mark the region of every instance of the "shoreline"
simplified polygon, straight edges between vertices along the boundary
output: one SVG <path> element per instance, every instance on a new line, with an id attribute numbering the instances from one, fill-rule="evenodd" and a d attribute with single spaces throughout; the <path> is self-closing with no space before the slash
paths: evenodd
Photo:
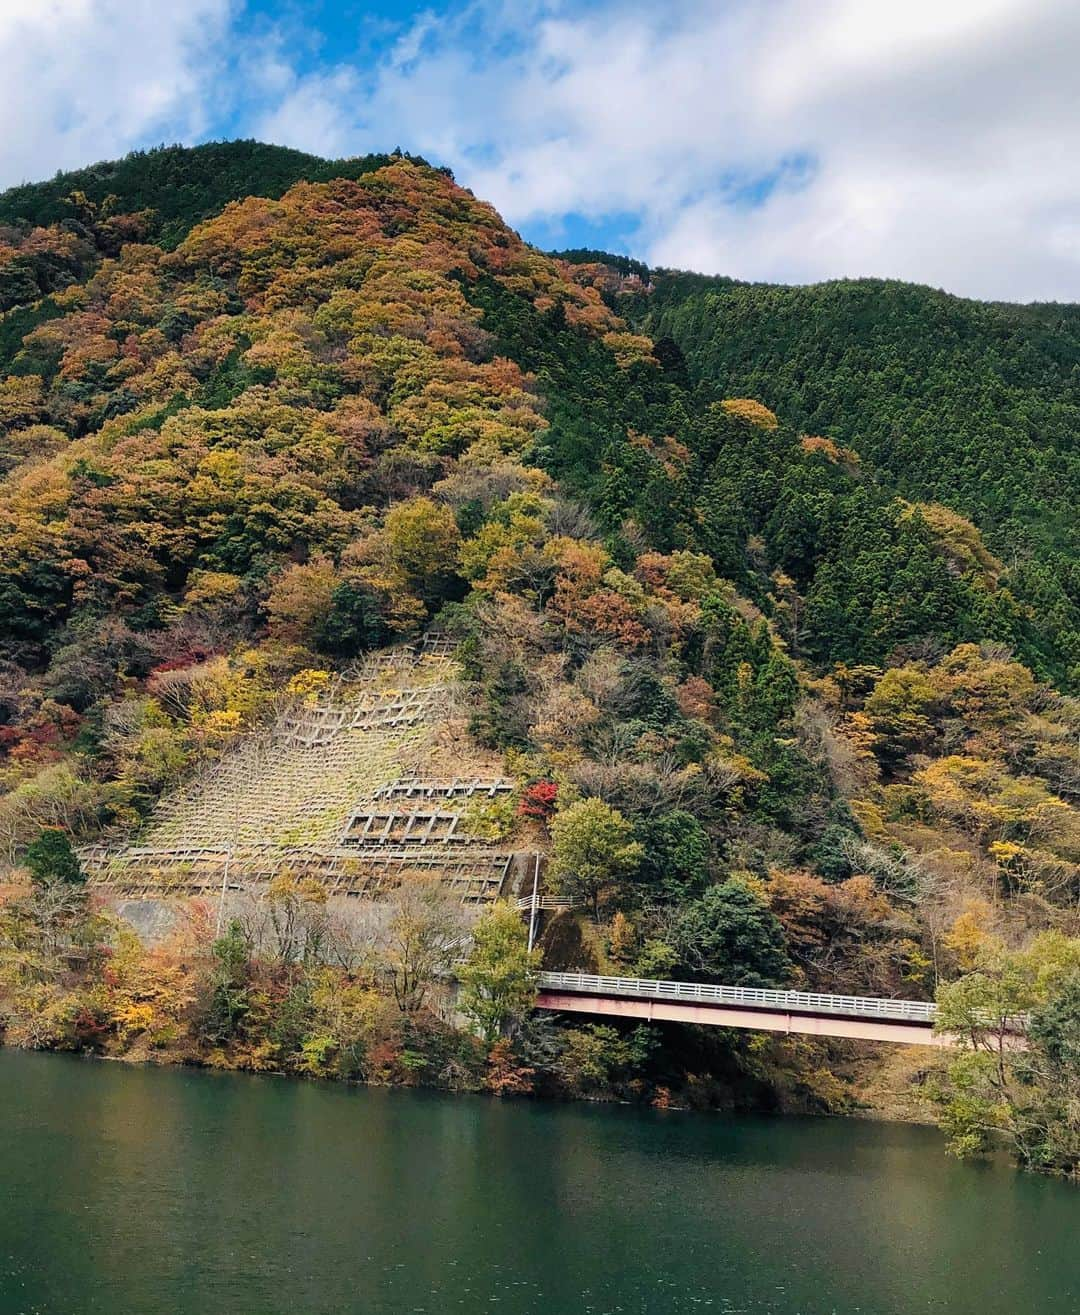
<path id="1" fill-rule="evenodd" d="M 757 1117 L 781 1120 L 813 1118 L 920 1126 L 939 1130 L 932 1116 L 914 1117 L 914 1111 L 902 1113 L 895 1107 L 858 1102 L 845 1109 L 803 1108 L 753 1101 L 696 1105 L 682 1099 L 636 1100 L 616 1095 L 563 1095 L 550 1091 L 521 1091 L 502 1093 L 483 1086 L 457 1086 L 419 1081 L 398 1081 L 334 1076 L 326 1074 L 291 1072 L 283 1067 L 217 1064 L 190 1057 L 171 1057 L 164 1052 L 113 1054 L 87 1049 L 23 1046 L 6 1042 L 0 1033 L 0 1052 L 61 1056 L 134 1068 L 171 1070 L 264 1077 L 317 1086 L 394 1091 L 424 1091 L 455 1096 L 474 1096 L 497 1102 L 532 1103 L 554 1106 L 578 1105 L 603 1106 L 697 1115 L 725 1115 L 731 1117 Z"/>

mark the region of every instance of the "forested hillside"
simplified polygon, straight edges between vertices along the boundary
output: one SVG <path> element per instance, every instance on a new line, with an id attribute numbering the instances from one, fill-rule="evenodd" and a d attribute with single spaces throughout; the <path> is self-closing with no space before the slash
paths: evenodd
<path id="1" fill-rule="evenodd" d="M 1080 478 L 1080 309 L 1068 305 L 1016 306 L 973 302 L 915 285 L 871 280 L 841 281 L 801 288 L 760 285 L 665 271 L 655 274 L 653 290 L 638 303 L 637 316 L 647 331 L 678 343 L 695 384 L 717 396 L 745 394 L 761 399 L 804 433 L 826 435 L 857 453 L 875 479 L 906 499 L 939 502 L 973 520 L 1004 565 L 1010 590 L 1037 612 L 1039 634 L 1026 654 L 1039 670 L 1056 681 L 1076 684 L 1080 662 L 1080 522 L 1074 499 Z"/>
<path id="2" fill-rule="evenodd" d="M 135 152 L 122 159 L 60 174 L 47 182 L 26 184 L 0 194 L 0 313 L 23 307 L 18 315 L 6 315 L 0 325 L 0 367 L 7 368 L 25 333 L 60 310 L 51 295 L 87 276 L 106 256 L 115 256 L 124 242 L 142 238 L 168 249 L 174 248 L 196 223 L 217 213 L 227 203 L 252 194 L 277 198 L 296 182 L 359 177 L 391 162 L 391 155 L 372 155 L 330 162 L 292 149 L 236 140 L 190 148 L 175 146 Z"/>
<path id="3" fill-rule="evenodd" d="M 369 155 L 342 160 L 327 160 L 297 150 L 248 140 L 208 143 L 194 148 L 173 146 L 133 152 L 119 161 L 103 161 L 79 170 L 58 173 L 52 180 L 13 187 L 0 194 L 0 224 L 45 227 L 74 220 L 72 195 L 82 196 L 94 208 L 107 207 L 115 213 L 130 214 L 153 210 L 157 241 L 168 249 L 174 247 L 196 223 L 219 212 L 230 201 L 253 195 L 277 198 L 298 181 L 324 181 L 335 178 L 357 178 L 391 162 L 388 154 Z"/>
<path id="4" fill-rule="evenodd" d="M 1080 890 L 1079 713 L 1066 691 L 1075 640 L 1064 596 L 1071 529 L 1024 536 L 1020 494 L 993 516 L 952 489 L 980 485 L 949 437 L 923 479 L 903 479 L 851 422 L 810 425 L 773 377 L 734 387 L 705 361 L 706 331 L 689 332 L 694 307 L 646 290 L 640 267 L 543 256 L 443 172 L 400 157 L 276 193 L 281 179 L 182 232 L 202 205 L 252 183 L 233 157 L 182 152 L 124 162 L 124 199 L 140 208 L 153 198 L 160 165 L 202 179 L 172 230 L 154 213 L 75 195 L 57 218 L 51 192 L 7 194 L 0 275 L 16 291 L 0 323 L 0 841 L 16 894 L 0 912 L 0 1025 L 17 1042 L 124 1053 L 144 1046 L 207 1062 L 378 1079 L 701 1101 L 731 1098 L 725 1083 L 797 1093 L 802 1104 L 841 1105 L 843 1054 L 815 1042 L 755 1044 L 586 1025 L 549 1031 L 527 1022 L 529 960 L 517 915 L 487 914 L 466 969 L 477 1035 L 448 1034 L 398 939 L 333 959 L 311 920 L 326 896 L 299 880 L 266 891 L 271 924 L 292 929 L 269 957 L 236 926 L 220 937 L 196 920 L 184 945 L 144 951 L 83 896 L 72 843 L 139 835 L 158 798 L 242 743 L 289 697 L 317 697 L 339 667 L 434 627 L 451 638 L 468 683 L 469 731 L 479 751 L 500 755 L 514 798 L 473 821 L 515 846 L 543 848 L 553 889 L 576 903 L 547 951 L 562 964 L 634 974 L 926 997 L 972 970 L 1032 982 L 1028 1009 L 1044 1006 L 1072 965 Z M 1067 485 L 1068 388 L 1048 402 L 1049 382 L 1030 393 L 1060 417 L 1059 437 L 1026 441 Z M 427 888 L 399 913 L 409 932 L 447 911 Z M 952 392 L 927 381 L 916 411 L 962 409 Z M 1044 1141 L 1038 1153 L 1068 1167 L 1078 1144 Z M 14 219 L 22 194 L 44 208 Z"/>

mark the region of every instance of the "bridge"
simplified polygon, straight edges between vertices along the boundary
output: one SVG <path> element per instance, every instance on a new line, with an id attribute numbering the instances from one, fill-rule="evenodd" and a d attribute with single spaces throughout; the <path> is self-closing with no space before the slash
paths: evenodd
<path id="1" fill-rule="evenodd" d="M 927 1002 L 627 978 L 573 973 L 541 972 L 536 1008 L 656 1021 L 672 1021 L 722 1027 L 928 1046 L 946 1046 L 954 1043 L 948 1035 L 933 1033 L 936 1005 Z"/>

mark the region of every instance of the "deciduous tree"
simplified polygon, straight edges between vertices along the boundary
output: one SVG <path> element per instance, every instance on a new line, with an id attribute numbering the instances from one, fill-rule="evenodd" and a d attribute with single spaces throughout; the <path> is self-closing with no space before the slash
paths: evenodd
<path id="1" fill-rule="evenodd" d="M 539 950 L 529 951 L 527 929 L 519 913 L 510 904 L 498 903 L 483 915 L 472 928 L 473 945 L 468 957 L 456 972 L 462 988 L 459 1004 L 463 1013 L 469 1018 L 489 1048 L 510 1028 L 520 1021 L 531 1007 L 536 995 L 536 977 L 541 957 Z"/>

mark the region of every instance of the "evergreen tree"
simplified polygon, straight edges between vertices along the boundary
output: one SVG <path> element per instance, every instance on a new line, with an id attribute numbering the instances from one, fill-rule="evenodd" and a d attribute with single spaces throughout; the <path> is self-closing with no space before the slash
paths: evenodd
<path id="1" fill-rule="evenodd" d="M 37 837 L 27 847 L 24 860 L 34 882 L 41 885 L 57 882 L 79 885 L 85 881 L 85 876 L 67 833 L 60 828 L 48 827 L 42 829 Z"/>

